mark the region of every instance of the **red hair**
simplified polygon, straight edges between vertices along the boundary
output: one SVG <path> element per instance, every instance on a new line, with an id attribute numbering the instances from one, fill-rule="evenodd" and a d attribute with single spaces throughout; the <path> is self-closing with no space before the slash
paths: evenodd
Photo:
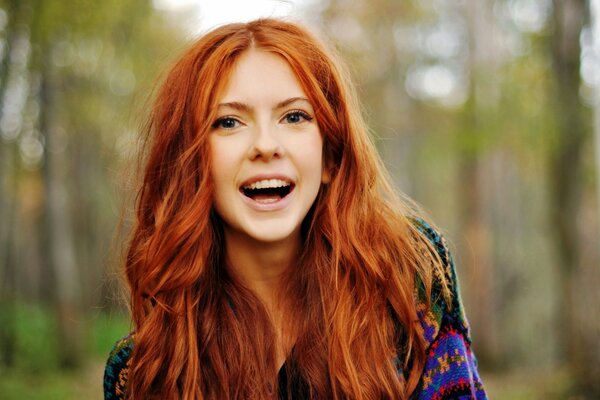
<path id="1" fill-rule="evenodd" d="M 131 291 L 131 306 L 136 332 L 127 392 L 131 398 L 266 398 L 276 381 L 274 330 L 262 304 L 253 293 L 239 284 L 223 267 L 223 236 L 221 222 L 212 207 L 213 191 L 207 137 L 215 118 L 215 105 L 239 56 L 253 47 L 282 56 L 296 74 L 313 107 L 324 142 L 324 159 L 331 178 L 321 189 L 303 225 L 303 251 L 285 283 L 286 297 L 292 298 L 287 310 L 303 317 L 295 323 L 298 336 L 292 352 L 293 365 L 286 366 L 306 384 L 312 398 L 406 398 L 415 389 L 425 362 L 425 344 L 416 313 L 416 279 L 430 292 L 433 274 L 440 272 L 442 262 L 410 220 L 415 209 L 399 199 L 391 189 L 360 113 L 358 103 L 343 66 L 333 52 L 296 24 L 264 18 L 245 24 L 231 24 L 216 29 L 196 41 L 171 68 L 158 93 L 150 116 L 144 176 L 136 203 L 136 222 L 127 254 L 126 272 Z"/>

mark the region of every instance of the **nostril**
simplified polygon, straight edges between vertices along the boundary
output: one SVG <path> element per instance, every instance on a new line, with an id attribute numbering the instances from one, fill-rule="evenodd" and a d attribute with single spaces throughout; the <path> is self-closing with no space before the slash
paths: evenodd
<path id="1" fill-rule="evenodd" d="M 251 158 L 256 159 L 260 158 L 268 160 L 275 157 L 281 157 L 284 152 L 283 148 L 279 142 L 269 134 L 260 134 L 253 144 L 251 152 Z"/>

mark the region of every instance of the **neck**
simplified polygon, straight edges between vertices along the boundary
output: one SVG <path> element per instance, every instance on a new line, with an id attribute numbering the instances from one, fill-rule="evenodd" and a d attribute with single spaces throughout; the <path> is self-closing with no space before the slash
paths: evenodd
<path id="1" fill-rule="evenodd" d="M 268 243 L 255 241 L 245 235 L 226 229 L 225 233 L 226 253 L 226 263 L 232 274 L 257 295 L 267 310 L 275 331 L 276 351 L 276 365 L 278 369 L 282 366 L 295 340 L 295 335 L 290 323 L 283 324 L 284 318 L 288 320 L 292 317 L 284 312 L 285 304 L 280 300 L 288 300 L 279 296 L 286 274 L 295 264 L 299 256 L 301 241 L 299 233 L 281 241 Z"/>
<path id="2" fill-rule="evenodd" d="M 276 308 L 278 288 L 280 288 L 287 271 L 294 265 L 298 257 L 300 249 L 300 234 L 275 242 L 259 242 L 234 231 L 225 230 L 226 256 L 227 264 L 233 274 L 262 300 L 267 308 L 271 312 Z"/>

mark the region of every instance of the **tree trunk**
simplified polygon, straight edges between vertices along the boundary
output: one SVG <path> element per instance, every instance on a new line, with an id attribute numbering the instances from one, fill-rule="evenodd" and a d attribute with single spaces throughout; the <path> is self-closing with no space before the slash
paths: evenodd
<path id="1" fill-rule="evenodd" d="M 12 146 L 0 140 L 0 184 L 0 190 L 3 198 L 0 202 L 0 245 L 3 249 L 0 249 L 0 364 L 9 367 L 14 366 L 16 342 L 15 321 L 15 298 L 16 274 L 13 250 L 14 207 L 15 185 L 12 168 L 13 154 Z"/>
<path id="2" fill-rule="evenodd" d="M 497 87 L 482 75 L 485 73 L 491 75 L 496 67 L 497 55 L 491 22 L 491 5 L 490 1 L 470 0 L 465 3 L 465 12 L 468 24 L 470 43 L 470 94 L 465 113 L 467 131 L 462 133 L 464 137 L 460 140 L 464 147 L 461 154 L 459 184 L 464 189 L 459 190 L 462 225 L 466 246 L 463 252 L 463 262 L 469 273 L 465 275 L 470 291 L 465 293 L 469 308 L 468 313 L 476 342 L 478 358 L 489 365 L 497 365 L 499 356 L 498 327 L 498 317 L 495 305 L 494 268 L 492 255 L 490 231 L 484 199 L 486 187 L 483 183 L 484 167 L 486 163 L 483 135 L 487 135 L 480 114 L 495 106 Z"/>
<path id="3" fill-rule="evenodd" d="M 581 30 L 589 19 L 589 3 L 584 0 L 554 0 L 554 34 L 552 40 L 553 71 L 556 84 L 556 111 L 558 131 L 556 143 L 549 169 L 552 185 L 552 203 L 551 214 L 559 272 L 557 324 L 559 335 L 559 349 L 561 358 L 570 366 L 575 376 L 578 388 L 584 396 L 600 397 L 600 390 L 597 376 L 590 376 L 598 371 L 598 356 L 592 349 L 598 344 L 589 339 L 594 333 L 585 331 L 578 316 L 585 305 L 575 299 L 582 298 L 581 288 L 578 283 L 578 275 L 582 272 L 581 237 L 578 222 L 583 183 L 583 149 L 590 135 L 589 118 L 579 96 L 580 80 L 580 38 Z"/>
<path id="4" fill-rule="evenodd" d="M 597 83 L 594 89 L 594 98 L 595 102 L 594 109 L 594 128 L 595 150 L 596 186 L 597 216 L 597 226 L 600 230 L 600 83 Z M 594 51 L 600 54 L 600 2 L 596 0 L 592 2 L 590 12 L 593 40 Z M 596 67 L 598 67 L 600 63 L 596 63 Z"/>
<path id="5" fill-rule="evenodd" d="M 0 363 L 8 367 L 14 364 L 16 343 L 15 320 L 16 275 L 14 245 L 15 209 L 17 186 L 16 180 L 14 134 L 5 131 L 0 124 L 0 249 Z M 16 78 L 17 69 L 25 69 L 27 65 L 21 65 L 17 68 L 11 62 L 11 52 L 22 28 L 21 24 L 26 22 L 28 16 L 23 10 L 23 3 L 16 0 L 12 0 L 7 5 L 8 24 L 5 29 L 6 45 L 0 64 L 0 121 L 2 120 L 8 95 L 6 91 L 10 78 Z"/>
<path id="6" fill-rule="evenodd" d="M 45 207 L 45 227 L 47 258 L 48 265 L 53 273 L 54 281 L 54 303 L 57 320 L 58 347 L 61 366 L 69 368 L 75 367 L 80 363 L 81 357 L 80 329 L 82 325 L 80 309 L 82 296 L 78 271 L 76 266 L 75 247 L 69 203 L 69 192 L 67 184 L 68 159 L 66 155 L 47 150 L 45 154 L 44 173 L 44 181 L 46 198 Z M 50 60 L 48 47 L 43 49 L 47 53 L 41 58 L 46 61 L 41 64 L 41 98 L 40 131 L 45 139 L 47 149 L 61 148 L 56 144 L 58 128 L 55 124 L 53 117 L 58 111 L 53 105 L 60 104 L 59 93 L 59 82 L 51 64 L 46 60 Z"/>

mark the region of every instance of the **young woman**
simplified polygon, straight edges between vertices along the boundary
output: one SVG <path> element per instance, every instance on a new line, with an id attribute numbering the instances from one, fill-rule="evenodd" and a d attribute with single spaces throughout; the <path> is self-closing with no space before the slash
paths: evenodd
<path id="1" fill-rule="evenodd" d="M 388 182 L 359 111 L 359 106 L 342 63 L 320 42 L 298 25 L 272 19 L 263 19 L 244 24 L 230 24 L 209 32 L 187 50 L 167 75 L 151 110 L 144 178 L 138 193 L 136 220 L 124 268 L 130 288 L 134 332 L 116 344 L 107 363 L 104 380 L 105 398 L 210 399 L 318 398 L 329 399 L 485 398 L 470 345 L 469 332 L 460 301 L 454 267 L 444 242 L 407 202 L 399 200 Z"/>

